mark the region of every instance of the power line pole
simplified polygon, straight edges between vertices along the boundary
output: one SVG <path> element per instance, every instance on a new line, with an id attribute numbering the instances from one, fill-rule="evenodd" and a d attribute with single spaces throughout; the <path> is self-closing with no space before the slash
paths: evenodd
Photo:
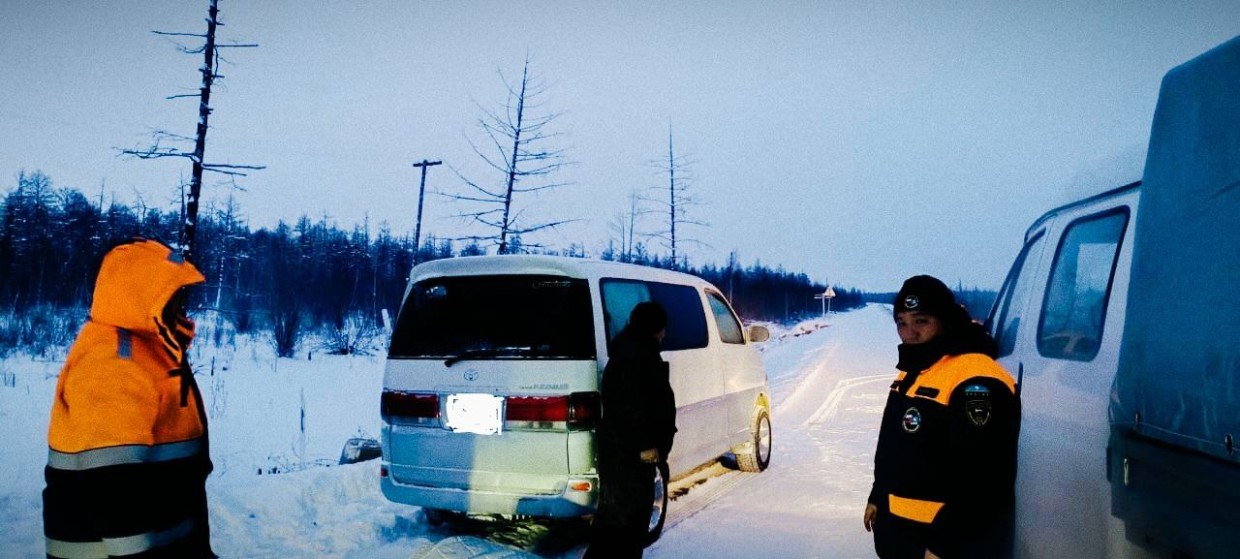
<path id="1" fill-rule="evenodd" d="M 424 194 L 427 171 L 428 167 L 442 164 L 442 161 L 429 161 L 425 159 L 418 163 L 414 163 L 413 166 L 421 168 L 421 179 L 419 193 L 417 215 L 415 227 L 414 246 L 414 265 L 418 264 L 420 249 L 420 232 L 422 219 Z"/>

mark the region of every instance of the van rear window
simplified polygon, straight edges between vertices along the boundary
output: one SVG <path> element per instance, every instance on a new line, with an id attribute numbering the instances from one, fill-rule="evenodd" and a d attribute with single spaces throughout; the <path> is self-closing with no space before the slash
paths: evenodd
<path id="1" fill-rule="evenodd" d="M 461 276 L 431 279 L 414 284 L 400 312 L 389 349 L 389 358 L 450 358 L 468 355 L 485 355 L 489 358 L 544 358 L 595 359 L 593 316 L 588 284 L 585 280 L 543 275 L 500 275 L 496 276 Z"/>

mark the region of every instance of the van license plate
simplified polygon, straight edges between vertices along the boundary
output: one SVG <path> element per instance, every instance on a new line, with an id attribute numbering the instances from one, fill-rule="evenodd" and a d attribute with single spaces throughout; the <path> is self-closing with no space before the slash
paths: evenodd
<path id="1" fill-rule="evenodd" d="M 466 394 L 451 394 L 447 396 L 445 416 L 445 427 L 451 431 L 489 435 L 500 434 L 503 422 L 503 397 L 487 394 L 468 393 Z"/>

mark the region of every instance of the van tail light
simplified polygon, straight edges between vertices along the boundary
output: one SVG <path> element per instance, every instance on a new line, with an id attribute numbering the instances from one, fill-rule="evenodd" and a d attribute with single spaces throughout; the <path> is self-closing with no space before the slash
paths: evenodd
<path id="1" fill-rule="evenodd" d="M 593 428 L 601 415 L 601 398 L 599 392 L 583 392 L 569 395 L 569 419 L 570 425 L 577 425 L 583 428 Z"/>
<path id="2" fill-rule="evenodd" d="M 505 417 L 508 428 L 517 429 L 559 430 L 566 429 L 580 430 L 592 428 L 599 417 L 600 399 L 598 392 L 584 392 L 563 396 L 510 396 L 506 398 L 506 408 Z"/>
<path id="3" fill-rule="evenodd" d="M 384 420 L 390 423 L 394 419 L 405 422 L 420 423 L 430 423 L 439 418 L 439 398 L 437 394 L 393 391 L 383 391 L 381 398 L 381 413 Z"/>

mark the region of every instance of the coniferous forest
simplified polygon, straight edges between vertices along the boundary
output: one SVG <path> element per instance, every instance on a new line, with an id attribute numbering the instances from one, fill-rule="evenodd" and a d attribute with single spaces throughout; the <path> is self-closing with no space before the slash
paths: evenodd
<path id="1" fill-rule="evenodd" d="M 199 216 L 195 263 L 208 280 L 193 296 L 192 309 L 215 312 L 235 333 L 268 335 L 278 354 L 287 358 L 300 350 L 352 353 L 386 349 L 386 340 L 380 340 L 385 318 L 394 319 L 415 257 L 412 235 L 393 231 L 385 225 L 358 224 L 347 230 L 303 216 L 292 224 L 281 222 L 273 229 L 251 230 L 235 204 L 207 207 Z M 112 246 L 138 236 L 177 244 L 183 218 L 179 213 L 107 202 L 71 188 L 56 189 L 47 174 L 23 172 L 0 203 L 0 353 L 22 348 L 38 353 L 69 345 L 88 312 L 95 276 L 103 254 Z M 595 257 L 675 269 L 703 277 L 727 295 L 744 321 L 788 322 L 819 315 L 822 302 L 813 298 L 826 288 L 805 275 L 759 264 L 744 266 L 735 261 L 697 266 L 673 265 L 670 258 L 656 256 L 642 246 L 623 257 L 608 249 Z M 487 254 L 476 242 L 461 242 L 429 236 L 416 249 L 417 261 Z M 865 304 L 862 292 L 836 287 L 830 310 L 842 311 Z M 562 251 L 537 249 L 537 253 L 577 257 L 591 256 L 578 245 Z M 312 335 L 315 347 L 305 347 Z M 514 252 L 523 252 L 517 239 Z"/>

